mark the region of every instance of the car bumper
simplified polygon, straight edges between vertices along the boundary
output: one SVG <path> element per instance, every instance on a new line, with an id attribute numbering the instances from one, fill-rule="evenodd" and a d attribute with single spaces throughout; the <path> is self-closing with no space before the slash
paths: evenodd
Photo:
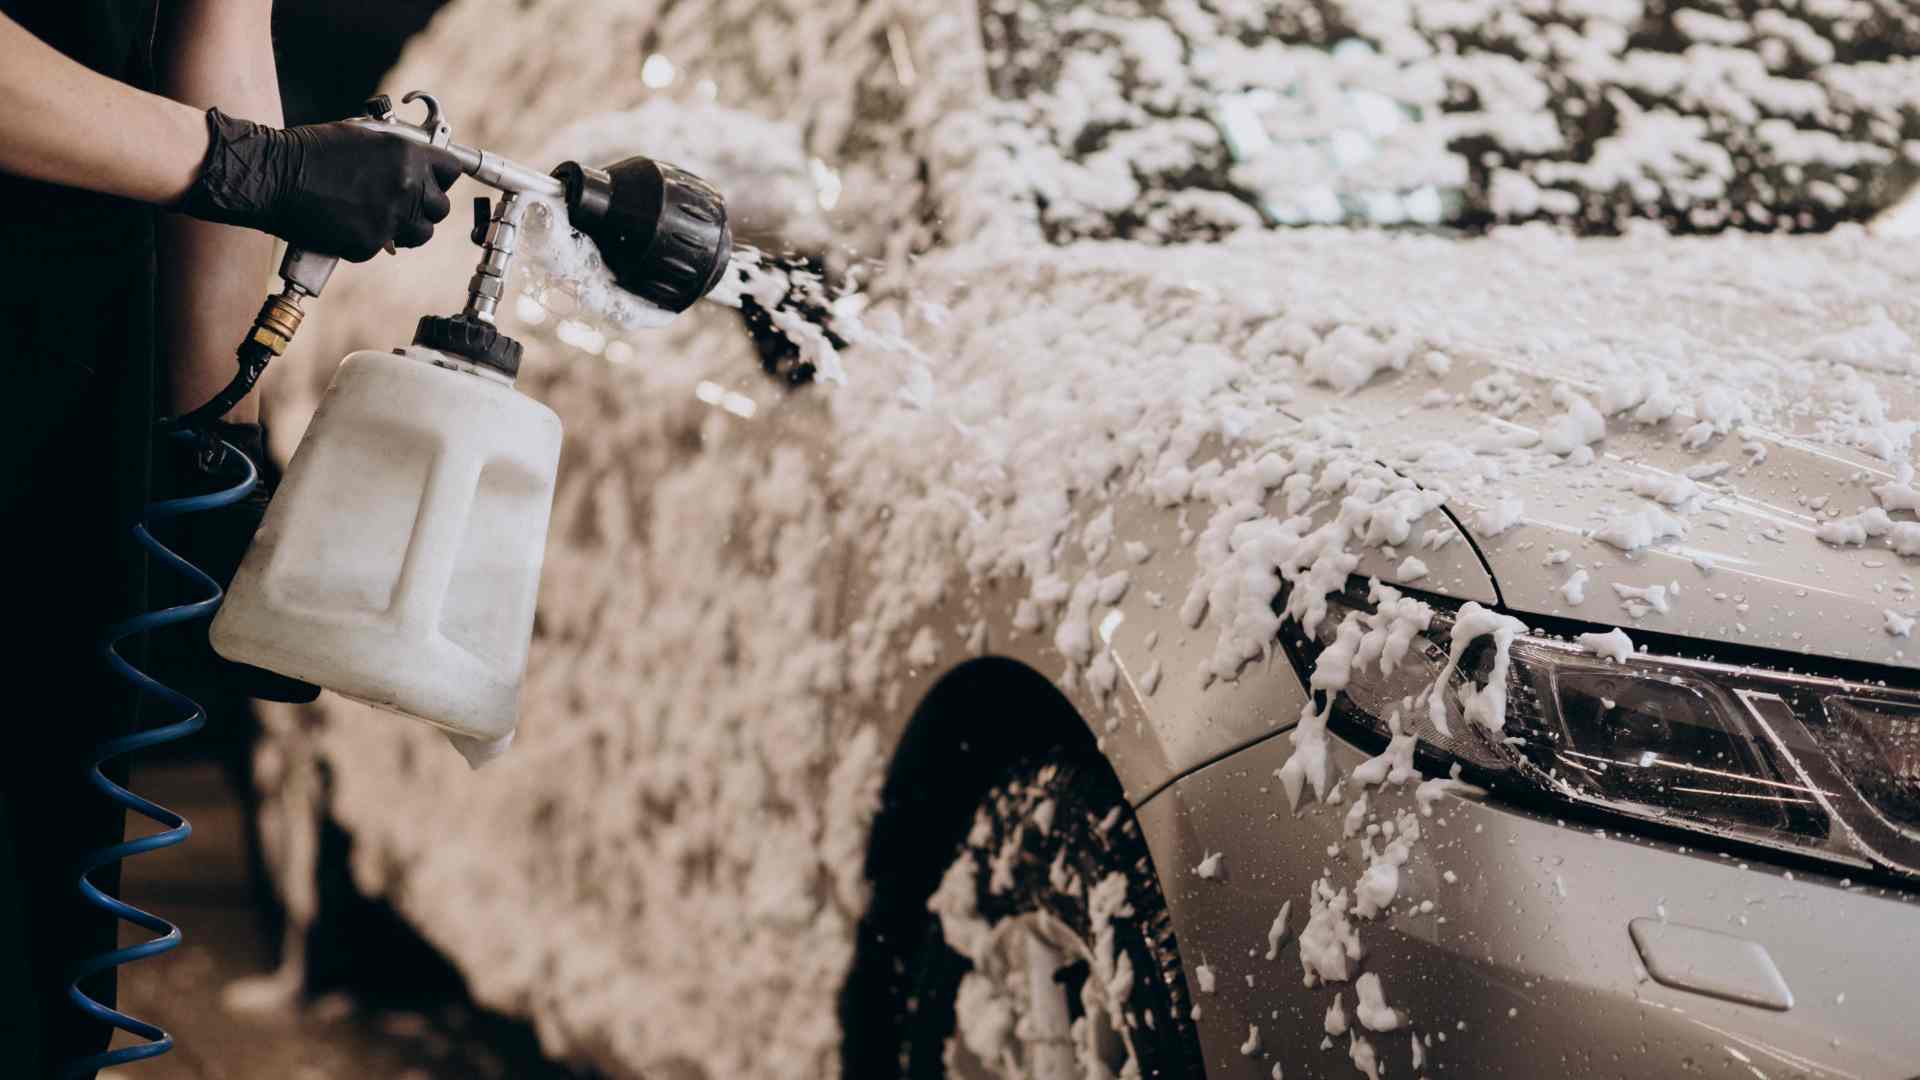
<path id="1" fill-rule="evenodd" d="M 1274 773 L 1292 750 L 1282 733 L 1187 776 L 1146 802 L 1139 812 L 1169 900 L 1200 1025 L 1208 1077 L 1269 1077 L 1276 1062 L 1288 1075 L 1355 1075 L 1347 1035 L 1327 1040 L 1326 1015 L 1337 993 L 1354 1032 L 1369 1039 L 1388 1076 L 1565 1076 L 1916 1077 L 1920 1066 L 1920 904 L 1910 894 L 1546 817 L 1475 798 L 1445 797 L 1425 817 L 1391 909 L 1372 920 L 1354 919 L 1365 953 L 1355 972 L 1375 972 L 1406 1023 L 1391 1032 L 1368 1032 L 1354 1020 L 1355 988 L 1350 982 L 1305 986 L 1297 942 L 1287 942 L 1268 960 L 1268 932 L 1283 903 L 1291 901 L 1289 933 L 1297 937 L 1307 919 L 1310 887 L 1322 875 L 1349 893 L 1367 862 L 1343 829 L 1349 804 L 1307 805 L 1295 816 Z M 1374 821 L 1417 807 L 1411 784 L 1372 794 Z M 1347 773 L 1367 755 L 1334 737 L 1335 776 Z M 1209 852 L 1224 852 L 1223 873 L 1204 880 L 1192 870 Z M 1194 970 L 1204 961 L 1214 972 L 1214 993 L 1201 992 Z M 1246 1055 L 1250 1026 L 1258 1026 L 1260 1050 Z M 1425 1069 L 1412 1068 L 1415 1036 L 1421 1040 Z"/>

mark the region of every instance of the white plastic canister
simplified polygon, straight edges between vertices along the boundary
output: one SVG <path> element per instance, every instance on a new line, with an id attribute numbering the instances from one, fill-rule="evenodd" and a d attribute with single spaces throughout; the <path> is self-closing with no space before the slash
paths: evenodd
<path id="1" fill-rule="evenodd" d="M 496 740 L 513 732 L 526 664 L 562 434 L 554 411 L 513 389 L 511 378 L 457 357 L 417 346 L 395 352 L 358 351 L 338 367 L 211 627 L 211 643 L 221 655 L 300 679 L 475 739 Z"/>

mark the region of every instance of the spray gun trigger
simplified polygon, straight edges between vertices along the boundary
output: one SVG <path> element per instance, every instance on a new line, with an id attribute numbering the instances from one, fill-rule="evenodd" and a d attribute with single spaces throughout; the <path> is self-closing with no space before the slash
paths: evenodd
<path id="1" fill-rule="evenodd" d="M 474 222 L 470 235 L 472 243 L 484 245 L 492 216 L 491 199 L 485 195 L 474 198 Z"/>

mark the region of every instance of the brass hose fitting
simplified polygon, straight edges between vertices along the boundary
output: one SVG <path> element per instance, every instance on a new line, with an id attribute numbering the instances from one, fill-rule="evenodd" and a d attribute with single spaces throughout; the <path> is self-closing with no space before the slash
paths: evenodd
<path id="1" fill-rule="evenodd" d="M 224 416 L 254 387 L 270 360 L 283 354 L 303 321 L 302 301 L 315 293 L 288 279 L 281 292 L 268 296 L 249 331 L 236 350 L 237 372 L 227 386 L 210 401 L 186 414 L 161 421 L 162 429 L 204 426 Z M 325 269 L 330 272 L 332 259 L 327 259 Z"/>
<path id="2" fill-rule="evenodd" d="M 281 356 L 300 327 L 304 314 L 300 304 L 303 294 L 295 287 L 289 287 L 267 298 L 255 320 L 248 339 L 269 350 L 273 356 Z"/>

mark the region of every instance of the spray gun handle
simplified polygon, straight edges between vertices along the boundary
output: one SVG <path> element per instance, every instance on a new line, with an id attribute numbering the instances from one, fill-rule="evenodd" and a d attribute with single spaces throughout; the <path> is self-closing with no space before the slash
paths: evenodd
<path id="1" fill-rule="evenodd" d="M 431 94 L 415 90 L 402 97 L 402 104 L 424 101 L 427 114 L 417 125 L 398 118 L 387 95 L 372 97 L 363 106 L 363 115 L 348 122 L 416 143 L 442 148 L 452 155 L 464 173 L 506 194 L 490 221 L 476 225 L 475 241 L 483 246 L 484 256 L 470 285 L 467 318 L 481 331 L 492 331 L 492 315 L 504 288 L 504 278 L 524 204 L 517 196 L 527 193 L 562 200 L 566 190 L 559 179 L 493 153 L 453 142 L 439 101 Z M 191 426 L 219 419 L 251 391 L 269 361 L 284 352 L 303 320 L 302 301 L 319 296 L 337 266 L 338 258 L 289 247 L 280 267 L 283 289 L 266 300 L 238 351 L 238 371 L 228 386 L 203 406 L 165 422 L 164 426 Z M 503 369 L 517 368 L 519 346 L 500 335 L 512 348 L 511 364 L 502 362 Z"/>
<path id="2" fill-rule="evenodd" d="M 397 117 L 390 98 L 379 94 L 364 105 L 365 115 L 350 122 L 420 144 L 439 147 L 452 154 L 465 174 L 480 182 L 503 192 L 539 195 L 559 199 L 566 194 L 561 182 L 550 175 L 486 150 L 453 142 L 439 103 L 433 94 L 412 90 L 401 99 L 403 104 L 418 100 L 426 103 L 427 115 L 419 124 L 411 124 Z"/>
<path id="3" fill-rule="evenodd" d="M 364 115 L 349 122 L 402 139 L 447 150 L 457 159 L 464 173 L 503 192 L 539 194 L 561 199 L 566 192 L 560 180 L 490 152 L 454 143 L 440 105 L 434 95 L 414 90 L 403 97 L 402 102 L 424 101 L 428 113 L 417 125 L 397 118 L 390 98 L 382 94 L 369 99 L 363 107 Z M 279 271 L 284 281 L 309 297 L 318 297 L 337 265 L 337 259 L 290 247 Z M 484 243 L 484 225 L 476 225 L 474 242 Z"/>
<path id="4" fill-rule="evenodd" d="M 287 285 L 296 287 L 308 297 L 317 297 L 327 284 L 339 261 L 337 257 L 319 254 L 289 245 L 281 264 L 279 275 Z"/>

